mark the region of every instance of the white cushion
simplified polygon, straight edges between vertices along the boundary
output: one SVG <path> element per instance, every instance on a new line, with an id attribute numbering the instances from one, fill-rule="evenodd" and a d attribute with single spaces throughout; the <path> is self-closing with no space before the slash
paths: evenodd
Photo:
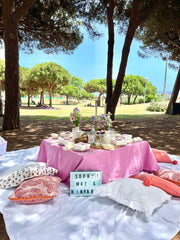
<path id="1" fill-rule="evenodd" d="M 28 162 L 30 163 L 22 164 L 12 168 L 10 168 L 3 172 L 0 176 L 0 187 L 3 188 L 8 188 L 15 187 L 21 184 L 24 180 L 39 176 L 47 176 L 45 175 L 51 176 L 52 174 L 52 176 L 58 173 L 58 170 L 49 166 L 48 168 L 44 162 Z"/>
<path id="2" fill-rule="evenodd" d="M 102 185 L 94 189 L 94 195 L 97 195 L 103 197 L 107 197 L 113 200 L 134 210 L 140 211 L 145 213 L 146 217 L 150 217 L 155 209 L 159 207 L 166 201 L 170 200 L 171 196 L 162 190 L 158 188 L 153 186 L 149 186 L 149 187 L 144 186 L 142 181 L 138 179 L 128 178 L 122 178 L 124 179 L 119 179 L 109 183 Z"/>

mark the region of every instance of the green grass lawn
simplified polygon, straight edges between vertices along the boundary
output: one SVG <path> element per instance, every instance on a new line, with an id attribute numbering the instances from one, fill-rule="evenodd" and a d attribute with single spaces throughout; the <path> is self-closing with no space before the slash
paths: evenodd
<path id="1" fill-rule="evenodd" d="M 29 117 L 35 119 L 59 118 L 69 118 L 70 114 L 76 106 L 77 107 L 78 107 L 83 118 L 89 118 L 94 115 L 95 115 L 95 107 L 85 107 L 84 105 L 80 104 L 78 105 L 53 105 L 53 107 L 57 109 L 53 110 L 55 109 L 42 109 L 34 107 L 25 108 L 23 107 L 20 108 L 20 114 L 21 118 L 24 118 Z M 116 118 L 122 118 L 137 117 L 141 117 L 156 116 L 160 114 L 164 114 L 165 113 L 151 112 L 147 111 L 146 109 L 148 105 L 149 104 L 136 104 L 134 105 L 125 105 L 117 106 L 116 111 Z M 104 113 L 104 107 L 98 107 L 97 111 L 99 115 Z"/>

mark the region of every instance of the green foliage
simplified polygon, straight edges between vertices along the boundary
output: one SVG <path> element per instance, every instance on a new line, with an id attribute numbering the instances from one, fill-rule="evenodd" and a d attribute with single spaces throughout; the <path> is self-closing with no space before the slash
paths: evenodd
<path id="1" fill-rule="evenodd" d="M 73 76 L 71 81 L 70 84 L 70 85 L 74 86 L 78 88 L 83 88 L 84 86 L 83 80 L 77 77 Z"/>
<path id="2" fill-rule="evenodd" d="M 163 94 L 157 94 L 156 96 L 157 100 L 155 101 L 159 102 L 162 102 L 163 100 Z"/>
<path id="3" fill-rule="evenodd" d="M 144 97 L 140 97 L 137 99 L 137 103 L 140 104 L 144 103 Z"/>
<path id="4" fill-rule="evenodd" d="M 128 95 L 132 95 L 130 94 L 137 95 L 143 95 L 143 92 L 144 88 L 142 83 L 143 83 L 144 80 L 145 79 L 139 76 L 130 75 L 126 75 L 124 78 L 122 88 L 122 93 Z"/>
<path id="5" fill-rule="evenodd" d="M 60 94 L 67 96 L 66 97 L 66 104 L 68 104 L 68 98 L 71 97 L 76 97 L 79 93 L 80 90 L 76 87 L 71 85 L 67 85 L 65 86 L 60 90 Z"/>
<path id="6" fill-rule="evenodd" d="M 157 88 L 153 86 L 151 82 L 147 81 L 146 80 L 145 78 L 138 76 L 130 75 L 126 75 L 124 78 L 122 88 L 122 94 L 127 95 L 128 97 L 128 104 L 132 103 L 131 102 L 131 97 L 134 96 L 133 104 L 134 103 L 135 103 L 137 97 L 139 96 L 143 96 L 145 92 L 145 87 L 146 89 L 146 94 L 148 95 L 155 96 L 157 91 L 156 89 Z M 149 101 L 148 99 L 147 101 Z"/>
<path id="7" fill-rule="evenodd" d="M 151 94 L 147 95 L 146 94 L 145 101 L 147 103 L 148 103 L 152 101 L 152 100 L 157 101 L 157 97 L 153 95 L 149 95 Z"/>
<path id="8" fill-rule="evenodd" d="M 87 92 L 91 93 L 95 93 L 95 92 L 99 93 L 98 102 L 99 102 L 98 105 L 100 105 L 100 98 L 105 92 L 106 94 L 107 89 L 106 84 L 106 79 L 94 79 L 89 81 L 85 84 L 84 88 Z"/>
<path id="9" fill-rule="evenodd" d="M 1 81 L 5 81 L 5 60 L 0 59 L 0 79 Z"/>
<path id="10" fill-rule="evenodd" d="M 164 112 L 166 110 L 166 106 L 163 104 L 161 104 L 155 101 L 151 101 L 148 107 L 147 106 L 147 111 L 158 112 Z"/>
<path id="11" fill-rule="evenodd" d="M 20 67 L 19 72 L 19 80 L 20 90 L 22 91 L 31 92 L 35 92 L 33 93 L 37 92 L 38 84 L 33 78 L 31 74 L 31 69 L 22 67 Z"/>
<path id="12" fill-rule="evenodd" d="M 0 85 L 1 87 L 0 92 L 3 88 L 4 91 L 5 79 L 5 60 L 0 59 L 0 78 L 1 84 Z"/>
<path id="13" fill-rule="evenodd" d="M 168 52 L 168 60 L 176 61 L 179 65 L 180 59 L 180 45 L 179 40 L 180 24 L 179 26 L 180 18 L 180 0 L 172 0 L 168 1 L 163 1 L 157 9 L 154 12 L 147 20 L 147 21 L 142 24 L 141 25 L 135 37 L 143 42 L 143 46 L 141 46 L 141 52 L 138 54 L 143 57 L 148 57 L 154 54 L 161 57 L 164 61 L 166 59 L 166 55 Z M 171 66 L 175 68 L 175 65 L 173 66 L 174 62 L 172 62 Z"/>
<path id="14" fill-rule="evenodd" d="M 19 23 L 19 36 L 20 44 L 21 48 L 29 53 L 35 48 L 39 49 L 43 49 L 46 53 L 55 52 L 71 52 L 82 42 L 83 38 L 82 34 L 80 31 L 81 22 L 79 21 L 79 17 L 77 12 L 76 3 L 74 0 L 63 1 L 45 0 L 38 0 L 29 10 L 23 18 Z"/>
<path id="15" fill-rule="evenodd" d="M 85 84 L 84 89 L 88 92 L 93 93 L 97 92 L 101 94 L 101 95 L 105 93 L 106 93 L 106 79 L 94 79 L 89 81 Z"/>
<path id="16" fill-rule="evenodd" d="M 45 63 L 37 64 L 32 68 L 31 73 L 31 74 L 35 81 L 37 81 L 39 85 L 39 87 L 43 87 L 46 89 L 52 88 L 53 90 L 56 88 L 60 88 L 70 83 L 71 79 L 71 77 L 70 73 L 59 65 L 55 63 L 51 62 L 47 62 Z"/>
<path id="17" fill-rule="evenodd" d="M 67 97 L 75 97 L 77 94 L 78 88 L 74 86 L 69 85 L 65 85 L 67 86 L 64 86 L 60 92 L 60 94 L 65 95 Z"/>

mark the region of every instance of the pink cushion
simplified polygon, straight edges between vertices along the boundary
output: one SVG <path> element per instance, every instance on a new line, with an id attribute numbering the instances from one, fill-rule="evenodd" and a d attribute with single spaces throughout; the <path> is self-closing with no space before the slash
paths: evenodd
<path id="1" fill-rule="evenodd" d="M 163 190 L 169 194 L 178 197 L 180 197 L 180 187 L 176 185 L 175 184 L 168 181 L 157 176 L 150 174 L 139 174 L 139 175 L 132 177 L 138 179 L 143 180 L 144 185 L 148 186 L 152 185 L 162 189 Z"/>
<path id="2" fill-rule="evenodd" d="M 58 177 L 50 176 L 41 176 L 23 182 L 9 197 L 10 200 L 18 203 L 31 204 L 44 202 L 58 196 L 58 188 L 61 181 L 62 180 Z"/>
<path id="3" fill-rule="evenodd" d="M 176 170 L 168 169 L 161 169 L 157 171 L 156 174 L 158 176 L 162 178 L 172 182 L 178 185 L 180 185 L 180 171 Z"/>
<path id="4" fill-rule="evenodd" d="M 151 149 L 158 163 L 159 162 L 170 163 L 177 164 L 178 162 L 176 160 L 172 161 L 170 157 L 168 155 L 166 151 L 165 153 L 165 151 L 152 148 Z"/>

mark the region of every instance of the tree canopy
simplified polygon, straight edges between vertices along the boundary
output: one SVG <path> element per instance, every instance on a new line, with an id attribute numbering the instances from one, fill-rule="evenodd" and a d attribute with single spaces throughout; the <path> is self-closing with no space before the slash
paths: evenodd
<path id="1" fill-rule="evenodd" d="M 60 94 L 65 95 L 66 97 L 66 104 L 68 104 L 68 101 L 69 97 L 74 97 L 78 99 L 79 100 L 83 98 L 89 99 L 93 97 L 93 95 L 89 92 L 85 90 L 85 83 L 84 85 L 83 80 L 77 77 L 73 76 L 72 79 L 72 80 L 69 85 L 63 87 L 61 91 L 60 89 Z"/>
<path id="2" fill-rule="evenodd" d="M 179 64 L 180 60 L 180 2 L 177 0 L 171 0 L 162 2 L 159 7 L 141 27 L 138 32 L 136 36 L 139 39 L 143 42 L 143 46 L 141 46 L 141 51 L 139 51 L 139 56 L 146 57 L 152 54 L 160 55 L 164 61 L 168 56 L 168 61 L 171 61 L 168 66 L 175 68 L 179 68 L 177 76 L 166 113 L 173 114 L 173 105 L 176 101 L 180 88 L 180 68 Z M 165 93 L 165 88 L 164 91 Z"/>
<path id="3" fill-rule="evenodd" d="M 80 31 L 80 27 L 81 23 L 77 18 L 77 14 L 75 6 L 75 1 L 57 1 L 51 0 L 47 1 L 43 0 L 36 0 L 34 4 L 19 21 L 18 26 L 19 43 L 21 48 L 27 52 L 32 52 L 33 48 L 42 49 L 47 53 L 52 52 L 71 52 L 81 43 L 83 39 L 83 35 Z M 27 1 L 25 0 L 20 1 L 13 1 L 13 6 L 18 13 L 20 6 L 24 6 Z M 3 38 L 4 26 L 3 21 L 2 20 L 0 26 L 1 42 Z M 4 5 L 3 0 L 0 4 L 0 10 Z M 2 11 L 1 12 L 0 19 L 3 19 Z"/>
<path id="4" fill-rule="evenodd" d="M 76 21 L 77 13 L 76 1 L 74 0 L 63 1 L 45 0 L 0 0 L 0 33 L 1 43 L 4 42 L 5 48 L 5 60 L 6 58 L 5 67 L 5 90 L 6 98 L 5 105 L 5 111 L 3 121 L 3 128 L 4 130 L 20 128 L 19 109 L 19 45 L 23 49 L 30 51 L 35 47 L 39 49 L 43 49 L 47 52 L 58 51 L 71 52 L 75 49 L 77 45 L 81 43 L 83 38 L 79 28 L 80 22 Z"/>
<path id="5" fill-rule="evenodd" d="M 66 104 L 68 104 L 68 101 L 69 97 L 75 97 L 78 89 L 77 88 L 77 87 L 70 85 L 66 85 L 68 86 L 63 87 L 61 91 L 60 89 L 60 92 L 61 94 L 66 96 Z"/>
<path id="6" fill-rule="evenodd" d="M 41 98 L 40 103 L 43 104 L 44 104 L 44 91 L 47 89 L 49 91 L 49 95 L 50 99 L 49 106 L 52 107 L 52 94 L 53 90 L 60 89 L 64 86 L 69 84 L 71 80 L 71 76 L 70 73 L 59 65 L 55 63 L 51 62 L 48 62 L 46 63 L 37 64 L 32 68 L 31 73 L 31 78 L 35 81 L 37 82 L 38 86 L 41 90 Z"/>
<path id="7" fill-rule="evenodd" d="M 38 93 L 38 87 L 39 83 L 34 79 L 31 73 L 32 69 L 21 67 L 20 68 L 19 80 L 20 82 L 20 98 L 21 96 L 21 92 L 25 92 L 27 94 L 28 98 L 28 106 L 30 106 L 30 100 L 33 94 Z"/>
<path id="8" fill-rule="evenodd" d="M 99 93 L 98 100 L 100 105 L 100 99 L 103 94 L 106 93 L 107 89 L 106 88 L 106 79 L 94 79 L 89 81 L 85 84 L 84 88 L 87 92 L 91 93 L 95 93 L 95 92 Z"/>
<path id="9" fill-rule="evenodd" d="M 153 84 L 147 81 L 146 83 L 146 79 L 142 77 L 138 76 L 130 75 L 126 75 L 124 78 L 122 88 L 122 94 L 123 94 L 127 95 L 128 99 L 128 104 L 130 104 L 131 97 L 133 96 L 134 98 L 133 102 L 134 104 L 138 96 L 144 96 L 145 92 L 145 87 L 146 89 L 146 94 L 148 94 L 154 96 L 156 95 L 157 91 L 156 87 L 152 85 Z"/>
<path id="10" fill-rule="evenodd" d="M 151 54 L 160 55 L 165 61 L 168 52 L 168 59 L 173 61 L 180 62 L 180 43 L 179 39 L 180 33 L 180 2 L 177 0 L 168 0 L 170 1 L 165 1 L 160 4 L 159 8 L 157 8 L 145 22 L 141 25 L 136 34 L 136 38 L 142 41 L 143 45 L 141 47 L 141 51 L 139 51 L 140 56 L 147 57 Z"/>
<path id="11" fill-rule="evenodd" d="M 80 89 L 82 89 L 84 86 L 83 79 L 79 78 L 75 76 L 73 76 L 71 81 L 70 84 L 71 85 L 76 87 Z"/>

